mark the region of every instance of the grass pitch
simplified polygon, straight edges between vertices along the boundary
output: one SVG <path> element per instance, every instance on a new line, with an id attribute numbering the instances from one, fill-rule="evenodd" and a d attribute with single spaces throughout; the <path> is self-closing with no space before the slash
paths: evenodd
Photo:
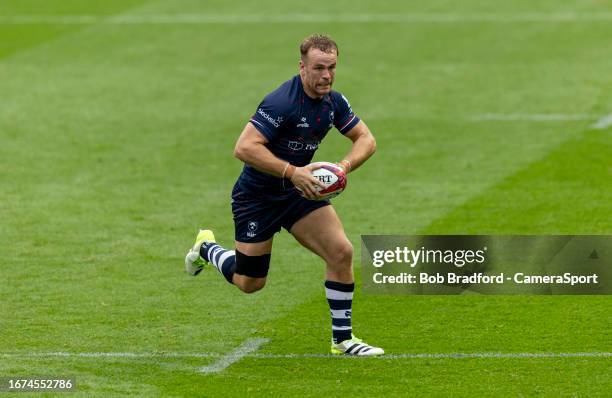
<path id="1" fill-rule="evenodd" d="M 339 42 L 340 54 L 336 85 L 376 135 L 379 151 L 364 167 L 351 175 L 349 189 L 333 202 L 353 243 L 363 234 L 462 233 L 497 234 L 612 234 L 611 129 L 593 127 L 612 110 L 609 43 L 612 6 L 587 1 L 491 3 L 434 1 L 424 5 L 392 1 L 379 4 L 319 1 L 294 5 L 271 1 L 247 3 L 180 1 L 106 1 L 101 5 L 75 1 L 0 1 L 0 292 L 0 376 L 77 376 L 77 396 L 345 395 L 368 396 L 605 396 L 612 390 L 610 357 L 415 358 L 403 354 L 488 353 L 604 353 L 612 351 L 612 305 L 608 297 L 523 297 L 485 296 L 454 297 L 362 296 L 357 288 L 353 325 L 358 336 L 387 350 L 389 357 L 376 359 L 317 357 L 329 351 L 330 322 L 323 287 L 323 264 L 284 233 L 277 235 L 268 286 L 256 295 L 241 295 L 212 270 L 192 279 L 182 272 L 183 256 L 200 225 L 212 226 L 222 244 L 230 245 L 234 234 L 228 195 L 241 166 L 230 154 L 238 134 L 264 95 L 297 72 L 298 42 L 312 32 L 327 32 Z M 254 337 L 269 339 L 258 351 L 213 375 L 198 372 Z M 331 131 L 315 159 L 337 161 L 348 151 L 348 141 Z M 127 353 L 144 355 L 102 356 L 95 353 Z"/>

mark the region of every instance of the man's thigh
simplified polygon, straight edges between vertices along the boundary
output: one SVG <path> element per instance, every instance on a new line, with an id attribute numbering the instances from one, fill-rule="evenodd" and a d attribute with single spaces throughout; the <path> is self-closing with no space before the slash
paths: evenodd
<path id="1" fill-rule="evenodd" d="M 332 262 L 334 258 L 337 258 L 338 250 L 343 248 L 350 247 L 350 243 L 346 235 L 341 222 L 337 214 L 331 205 L 328 205 L 317 209 L 309 213 L 298 221 L 291 227 L 290 232 L 300 243 L 321 257 L 328 263 Z"/>
<path id="2" fill-rule="evenodd" d="M 262 242 L 251 243 L 235 241 L 235 248 L 242 253 L 249 256 L 259 256 L 271 253 L 272 248 L 273 238 L 271 238 Z"/>
<path id="3" fill-rule="evenodd" d="M 271 247 L 271 242 L 267 242 L 281 229 L 284 207 L 277 201 L 266 198 L 263 194 L 244 191 L 237 183 L 232 191 L 232 210 L 234 223 L 235 239 L 237 243 L 244 243 L 243 249 L 252 251 L 261 252 L 261 248 Z M 245 253 L 239 248 L 241 252 Z"/>

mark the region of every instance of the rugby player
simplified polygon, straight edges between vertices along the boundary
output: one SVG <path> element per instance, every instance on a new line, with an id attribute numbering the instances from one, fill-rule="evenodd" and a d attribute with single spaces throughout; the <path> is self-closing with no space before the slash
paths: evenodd
<path id="1" fill-rule="evenodd" d="M 207 229 L 200 230 L 185 260 L 186 271 L 194 276 L 200 273 L 205 264 L 211 263 L 229 282 L 245 293 L 252 293 L 264 288 L 269 268 L 274 234 L 284 227 L 301 244 L 322 258 L 326 264 L 325 290 L 332 317 L 331 353 L 363 356 L 384 354 L 383 349 L 369 345 L 353 335 L 351 321 L 354 280 L 352 261 L 353 248 L 345 233 L 341 221 L 328 200 L 320 200 L 317 187 L 324 185 L 310 174 L 314 167 L 309 164 L 322 140 L 333 126 L 352 142 L 350 151 L 338 164 L 348 173 L 362 165 L 376 151 L 375 139 L 365 123 L 354 114 L 347 98 L 332 89 L 336 70 L 338 47 L 329 36 L 315 34 L 306 38 L 300 46 L 299 74 L 284 83 L 265 97 L 237 140 L 234 155 L 245 164 L 232 192 L 232 206 L 235 228 L 235 250 L 228 250 L 217 244 L 213 232 Z"/>

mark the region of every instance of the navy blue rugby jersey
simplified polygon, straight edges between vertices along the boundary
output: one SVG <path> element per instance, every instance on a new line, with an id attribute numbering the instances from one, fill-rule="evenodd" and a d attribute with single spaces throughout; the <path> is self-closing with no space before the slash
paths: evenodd
<path id="1" fill-rule="evenodd" d="M 354 114 L 348 100 L 341 94 L 333 90 L 321 99 L 312 99 L 304 91 L 300 76 L 297 75 L 283 84 L 264 98 L 250 121 L 269 141 L 266 146 L 276 157 L 285 160 L 298 167 L 304 166 L 310 163 L 319 145 L 330 129 L 335 126 L 343 135 L 356 126 L 360 119 Z M 244 190 L 268 193 L 278 197 L 293 190 L 293 185 L 288 181 L 258 170 L 246 164 L 237 182 Z"/>

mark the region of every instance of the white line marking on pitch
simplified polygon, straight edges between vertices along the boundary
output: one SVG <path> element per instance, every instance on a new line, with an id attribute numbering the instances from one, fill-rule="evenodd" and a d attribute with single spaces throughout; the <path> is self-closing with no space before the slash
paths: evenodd
<path id="1" fill-rule="evenodd" d="M 561 121 L 569 121 L 592 120 L 599 118 L 601 115 L 577 114 L 484 114 L 480 115 L 476 115 L 469 118 L 472 121 L 534 121 L 538 122 Z"/>
<path id="2" fill-rule="evenodd" d="M 404 354 L 389 354 L 368 358 L 389 359 L 395 360 L 400 359 L 452 359 L 475 358 L 561 358 L 584 357 L 612 357 L 612 353 L 606 352 L 587 352 L 565 353 L 511 353 L 489 352 L 483 352 L 481 353 L 426 353 Z M 367 358 L 343 355 L 321 354 L 255 354 L 250 356 L 256 358 L 271 358 L 275 359 L 288 358 Z"/>
<path id="3" fill-rule="evenodd" d="M 83 352 L 79 353 L 61 352 L 17 353 L 0 353 L 1 358 L 37 358 L 60 357 L 85 358 L 160 359 L 167 358 L 221 358 L 214 364 L 201 369 L 218 369 L 225 364 L 223 369 L 243 358 L 275 359 L 326 358 L 364 358 L 343 355 L 321 354 L 274 354 L 254 353 L 258 348 L 269 340 L 267 339 L 249 339 L 230 354 L 224 355 L 217 353 L 186 353 L 172 352 L 166 353 L 158 352 L 142 353 L 120 352 Z M 612 352 L 543 352 L 539 353 L 521 352 L 513 353 L 491 352 L 478 352 L 474 353 L 418 353 L 388 354 L 376 358 L 393 360 L 402 359 L 452 359 L 475 358 L 588 358 L 612 357 Z"/>
<path id="4" fill-rule="evenodd" d="M 605 116 L 588 114 L 482 114 L 469 117 L 468 120 L 475 122 L 490 121 L 522 121 L 545 122 L 559 122 L 570 121 L 593 120 L 595 121 L 592 125 L 588 126 L 593 129 L 605 129 L 612 126 L 612 114 L 606 115 Z"/>
<path id="5" fill-rule="evenodd" d="M 96 15 L 16 15 L 0 17 L 0 24 L 91 24 L 95 23 L 116 24 L 197 24 L 220 23 L 367 23 L 479 23 L 487 22 L 498 23 L 549 22 L 555 23 L 593 21 L 612 21 L 612 12 L 600 12 L 598 13 L 516 13 L 512 14 L 478 13 L 465 14 L 445 13 L 363 14 L 343 14 L 337 15 L 315 14 L 280 14 L 276 15 L 254 14 L 144 14 L 138 15 L 130 14 L 107 17 Z"/>
<path id="6" fill-rule="evenodd" d="M 261 338 L 255 338 L 253 339 L 248 339 L 244 342 L 236 349 L 228 354 L 221 357 L 215 362 L 210 365 L 202 367 L 198 370 L 202 373 L 217 373 L 222 371 L 234 363 L 237 362 L 249 354 L 257 351 L 260 346 L 269 341 L 269 339 Z"/>
<path id="7" fill-rule="evenodd" d="M 605 129 L 611 126 L 612 126 L 612 114 L 609 115 L 605 116 L 604 116 L 591 126 L 591 128 L 596 129 Z"/>
<path id="8" fill-rule="evenodd" d="M 9 358 L 35 358 L 54 357 L 99 358 L 204 358 L 219 357 L 222 355 L 218 353 L 189 353 L 167 352 L 145 352 L 141 353 L 127 352 L 42 352 L 38 353 L 0 353 L 0 357 Z"/>

